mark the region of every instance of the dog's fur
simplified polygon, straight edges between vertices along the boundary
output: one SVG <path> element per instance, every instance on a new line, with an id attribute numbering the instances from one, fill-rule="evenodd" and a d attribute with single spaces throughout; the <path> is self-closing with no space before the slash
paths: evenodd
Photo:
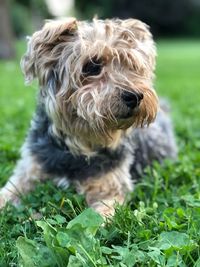
<path id="1" fill-rule="evenodd" d="M 103 21 L 95 19 L 91 22 L 77 21 L 73 17 L 64 21 L 48 21 L 41 30 L 33 34 L 28 43 L 28 49 L 22 60 L 22 69 L 28 84 L 36 77 L 39 83 L 38 105 L 27 137 L 22 149 L 22 154 L 13 175 L 0 192 L 0 206 L 4 206 L 7 201 L 18 202 L 18 192 L 24 194 L 33 188 L 35 181 L 39 179 L 44 180 L 48 178 L 65 179 L 74 183 L 79 193 L 85 193 L 87 204 L 103 215 L 113 214 L 115 202 L 123 203 L 126 193 L 133 190 L 132 180 L 138 178 L 142 174 L 144 167 L 151 164 L 153 160 L 161 161 L 165 158 L 176 158 L 176 148 L 171 123 L 167 113 L 159 109 L 158 100 L 152 84 L 154 73 L 156 52 L 152 36 L 147 25 L 138 20 L 133 19 L 123 20 L 116 19 Z"/>

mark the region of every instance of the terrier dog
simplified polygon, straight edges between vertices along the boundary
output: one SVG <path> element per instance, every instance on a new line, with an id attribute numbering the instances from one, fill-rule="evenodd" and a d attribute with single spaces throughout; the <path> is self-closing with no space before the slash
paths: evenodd
<path id="1" fill-rule="evenodd" d="M 7 183 L 0 191 L 0 207 L 4 206 L 7 201 L 17 203 L 19 192 L 24 194 L 33 189 L 35 181 L 53 178 L 61 182 L 66 181 L 72 182 L 79 193 L 85 194 L 88 205 L 104 216 L 113 215 L 115 202 L 122 204 L 127 193 L 133 190 L 133 180 L 138 178 L 142 175 L 144 168 L 155 160 L 161 161 L 165 158 L 175 159 L 177 151 L 171 122 L 168 114 L 159 108 L 158 98 L 152 84 L 154 75 L 156 50 L 151 34 L 147 25 L 138 20 L 132 19 L 122 20 L 118 19 L 104 20 L 95 19 L 91 22 L 78 21 L 72 17 L 63 21 L 48 21 L 41 30 L 37 32 L 29 39 L 27 52 L 22 59 L 21 66 L 28 84 L 36 77 L 39 84 L 38 102 L 36 112 L 33 118 L 29 132 L 21 152 L 21 157 L 13 174 Z"/>

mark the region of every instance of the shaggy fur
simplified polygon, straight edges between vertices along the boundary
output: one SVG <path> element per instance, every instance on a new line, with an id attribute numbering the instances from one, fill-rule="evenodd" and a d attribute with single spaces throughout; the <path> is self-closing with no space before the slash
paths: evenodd
<path id="1" fill-rule="evenodd" d="M 27 84 L 37 77 L 39 83 L 38 104 L 28 135 L 22 149 L 22 156 L 12 176 L 0 193 L 0 206 L 4 206 L 7 201 L 18 202 L 17 192 L 24 194 L 33 188 L 35 180 L 51 178 L 65 178 L 75 184 L 78 192 L 85 194 L 88 204 L 103 215 L 113 214 L 115 202 L 123 203 L 126 193 L 133 190 L 132 178 L 136 179 L 141 176 L 144 167 L 151 164 L 153 160 L 161 161 L 165 158 L 176 158 L 176 148 L 171 123 L 167 113 L 159 109 L 158 99 L 153 87 L 156 50 L 147 25 L 135 19 L 122 20 L 116 19 L 103 21 L 95 19 L 91 22 L 79 21 L 72 18 L 63 21 L 51 21 L 46 23 L 44 27 L 30 38 L 27 51 L 22 60 L 21 64 Z"/>

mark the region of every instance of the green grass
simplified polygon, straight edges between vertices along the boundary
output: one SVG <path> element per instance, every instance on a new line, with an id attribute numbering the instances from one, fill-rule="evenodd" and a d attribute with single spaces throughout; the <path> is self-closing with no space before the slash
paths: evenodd
<path id="1" fill-rule="evenodd" d="M 85 210 L 85 202 L 83 197 L 76 195 L 72 187 L 66 191 L 55 188 L 51 183 L 37 185 L 35 191 L 24 198 L 22 203 L 17 209 L 8 204 L 0 213 L 0 266 L 24 266 L 28 267 L 37 266 L 43 267 L 62 266 L 80 267 L 101 266 L 172 266 L 200 266 L 200 140 L 199 122 L 200 114 L 200 41 L 188 40 L 163 40 L 158 42 L 158 50 L 156 88 L 160 95 L 167 97 L 170 101 L 179 150 L 179 156 L 178 161 L 174 163 L 167 161 L 162 167 L 157 164 L 146 172 L 143 179 L 137 184 L 129 202 L 122 207 L 117 207 L 115 215 L 111 222 L 101 226 L 101 218 L 90 210 Z M 19 155 L 19 149 L 24 139 L 35 104 L 36 86 L 24 88 L 23 79 L 19 66 L 20 53 L 24 50 L 24 46 L 18 46 L 19 54 L 18 61 L 0 62 L 0 74 L 1 78 L 0 93 L 0 186 L 4 183 L 11 173 Z"/>

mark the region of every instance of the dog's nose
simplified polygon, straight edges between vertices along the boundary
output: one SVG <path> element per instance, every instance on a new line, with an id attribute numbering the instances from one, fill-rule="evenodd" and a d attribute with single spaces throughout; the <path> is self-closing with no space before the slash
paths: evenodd
<path id="1" fill-rule="evenodd" d="M 138 107 L 140 103 L 140 102 L 143 98 L 143 94 L 142 93 L 130 92 L 125 91 L 125 92 L 122 93 L 122 97 L 121 95 L 123 101 L 126 106 L 133 109 L 134 108 Z"/>

